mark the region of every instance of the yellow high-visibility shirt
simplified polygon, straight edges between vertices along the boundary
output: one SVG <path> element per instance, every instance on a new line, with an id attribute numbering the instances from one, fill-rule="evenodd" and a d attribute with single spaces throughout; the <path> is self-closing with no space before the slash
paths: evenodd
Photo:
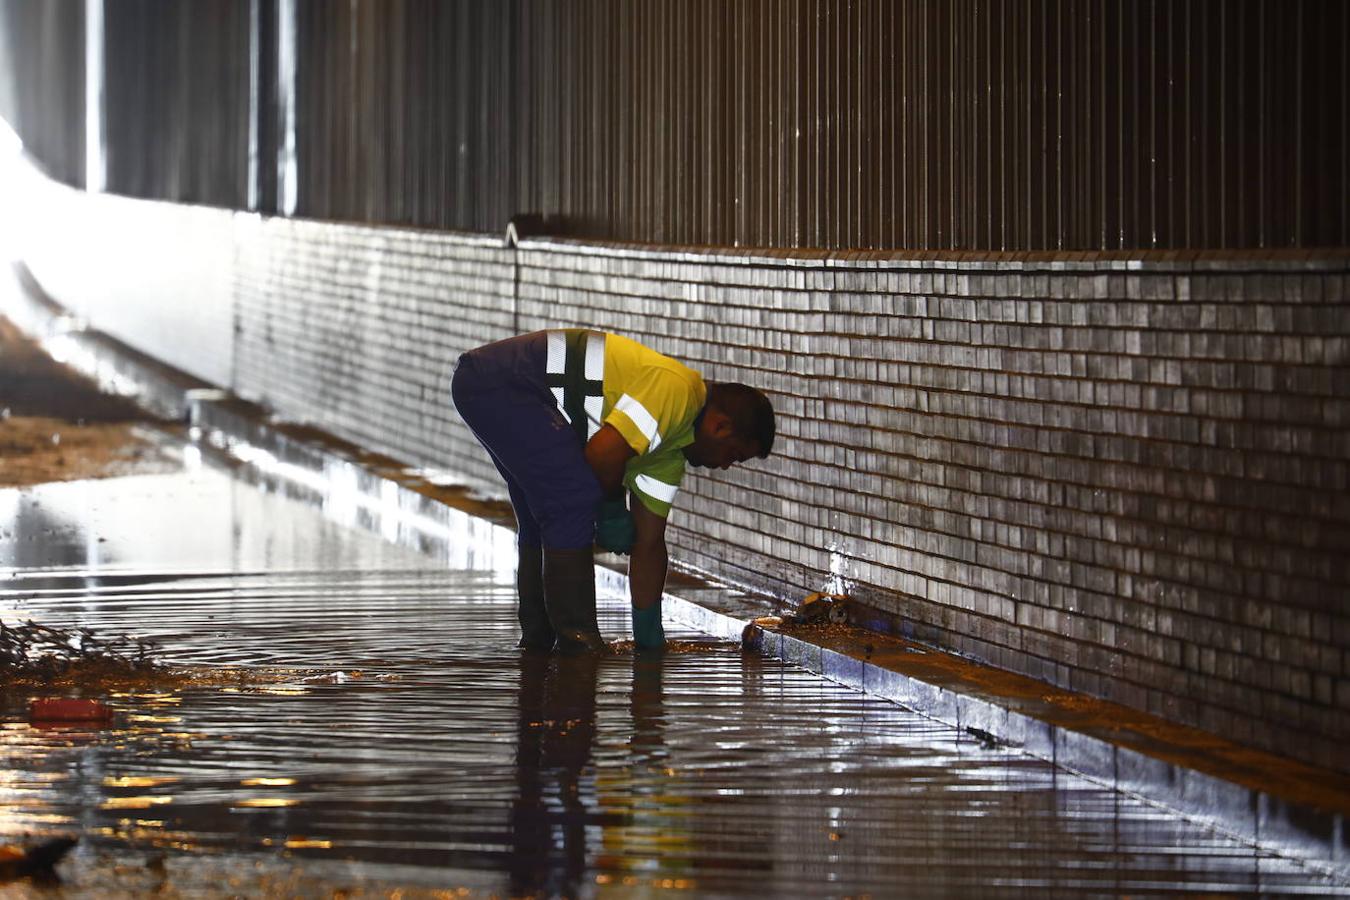
<path id="1" fill-rule="evenodd" d="M 585 404 L 589 435 L 605 424 L 613 426 L 637 454 L 626 465 L 624 483 L 653 514 L 666 518 L 685 471 L 685 460 L 682 450 L 694 440 L 694 422 L 706 399 L 706 384 L 695 370 L 619 334 L 586 333 L 585 365 L 588 380 L 595 378 L 595 342 L 603 339 L 603 403 Z M 565 331 L 550 332 L 549 373 L 563 372 Z M 562 388 L 555 388 L 555 394 L 562 409 Z"/>
<path id="2" fill-rule="evenodd" d="M 694 439 L 694 421 L 706 401 L 706 386 L 699 373 L 673 359 L 619 335 L 609 334 L 606 338 L 603 386 L 606 410 L 603 422 L 615 427 L 637 454 L 626 465 L 624 483 L 650 511 L 666 518 L 686 469 L 683 451 Z"/>

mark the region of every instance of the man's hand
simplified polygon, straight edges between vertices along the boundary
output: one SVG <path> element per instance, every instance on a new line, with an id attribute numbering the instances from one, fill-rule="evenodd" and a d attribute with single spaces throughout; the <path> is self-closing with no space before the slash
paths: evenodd
<path id="1" fill-rule="evenodd" d="M 606 498 L 600 505 L 597 515 L 596 534 L 596 542 L 601 548 L 614 553 L 627 554 L 632 551 L 635 540 L 635 528 L 632 517 L 624 502 L 623 497 Z"/>
<path id="2" fill-rule="evenodd" d="M 625 468 L 628 461 L 636 453 L 619 432 L 612 425 L 604 425 L 590 439 L 585 448 L 585 457 L 597 478 L 606 497 L 617 495 L 622 487 Z"/>

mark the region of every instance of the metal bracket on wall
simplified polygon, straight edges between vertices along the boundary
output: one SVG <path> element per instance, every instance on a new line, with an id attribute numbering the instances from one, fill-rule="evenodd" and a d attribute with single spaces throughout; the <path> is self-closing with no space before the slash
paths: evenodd
<path id="1" fill-rule="evenodd" d="M 508 248 L 517 248 L 519 243 L 522 239 L 547 235 L 551 230 L 556 232 L 559 223 L 557 217 L 551 217 L 543 214 L 530 213 L 514 215 L 510 220 L 507 225 L 504 237 L 504 246 Z"/>
<path id="2" fill-rule="evenodd" d="M 519 318 L 520 269 L 519 252 L 519 244 L 522 239 L 547 234 L 550 223 L 557 224 L 558 219 L 541 214 L 516 214 L 511 218 L 506 227 L 503 244 L 505 248 L 517 251 L 513 258 L 512 317 L 512 328 L 513 334 L 521 333 Z"/>

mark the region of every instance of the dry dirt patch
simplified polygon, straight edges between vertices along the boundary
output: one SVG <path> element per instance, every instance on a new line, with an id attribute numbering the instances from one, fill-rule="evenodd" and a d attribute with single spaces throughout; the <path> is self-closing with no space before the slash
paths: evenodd
<path id="1" fill-rule="evenodd" d="M 174 427 L 147 414 L 129 399 L 101 393 L 95 383 L 47 355 L 37 343 L 27 338 L 9 321 L 0 316 L 0 487 L 167 471 L 172 464 L 149 438 L 147 427 Z"/>

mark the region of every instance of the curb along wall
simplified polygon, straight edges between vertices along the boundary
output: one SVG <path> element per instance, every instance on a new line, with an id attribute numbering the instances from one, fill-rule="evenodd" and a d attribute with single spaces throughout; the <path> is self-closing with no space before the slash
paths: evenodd
<path id="1" fill-rule="evenodd" d="M 495 473 L 448 403 L 448 380 L 458 353 L 483 342 L 547 326 L 578 325 L 622 332 L 693 365 L 712 380 L 743 380 L 767 390 L 780 414 L 776 456 L 738 471 L 689 476 L 672 519 L 673 556 L 687 565 L 794 600 L 828 584 L 845 587 L 918 639 L 1322 766 L 1350 771 L 1341 747 L 1350 733 L 1350 490 L 1350 318 L 1344 257 L 1197 259 L 938 258 L 709 252 L 528 240 L 509 250 L 498 238 L 297 220 L 83 194 L 48 185 L 81 226 L 27 256 L 35 276 L 57 299 L 137 348 L 368 448 L 495 485 Z M 143 259 L 109 258 L 132 220 Z"/>

